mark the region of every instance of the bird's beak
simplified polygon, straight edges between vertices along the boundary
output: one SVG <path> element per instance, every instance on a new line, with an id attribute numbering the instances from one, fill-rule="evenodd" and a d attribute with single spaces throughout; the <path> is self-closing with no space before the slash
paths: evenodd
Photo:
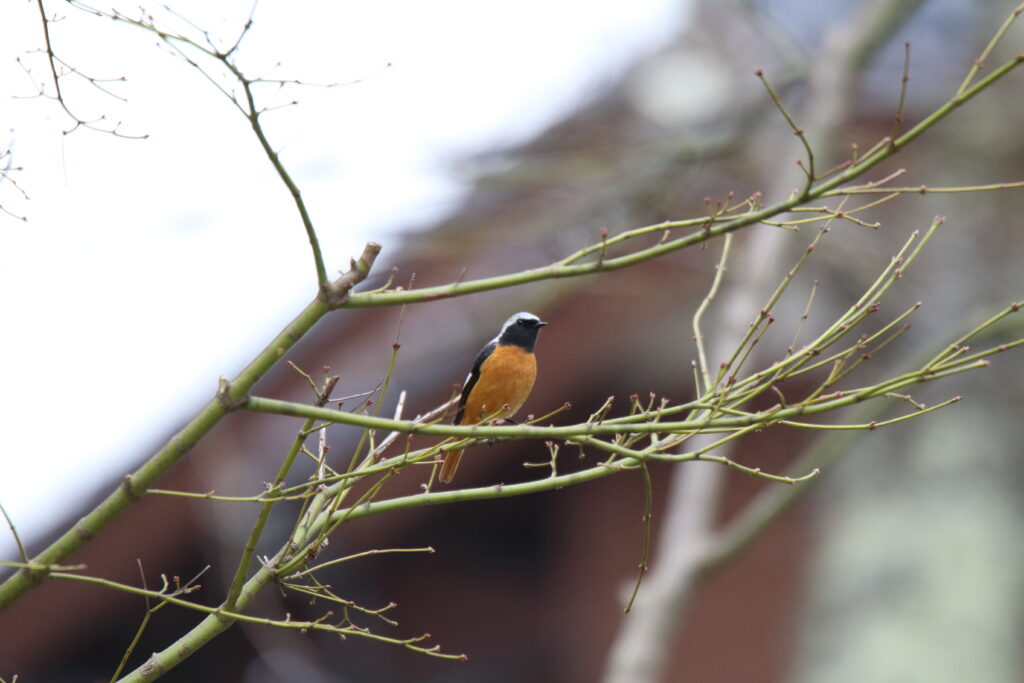
<path id="1" fill-rule="evenodd" d="M 540 320 L 536 323 L 538 327 L 540 327 L 547 326 L 549 323 L 545 321 L 540 321 Z"/>

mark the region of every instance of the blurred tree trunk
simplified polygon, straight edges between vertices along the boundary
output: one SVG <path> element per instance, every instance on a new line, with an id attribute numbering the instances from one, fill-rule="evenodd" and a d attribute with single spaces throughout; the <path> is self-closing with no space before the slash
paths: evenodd
<path id="1" fill-rule="evenodd" d="M 638 595 L 634 612 L 625 617 L 609 653 L 604 683 L 654 683 L 665 679 L 667 664 L 703 570 L 714 553 L 717 505 L 725 479 L 722 469 L 690 465 L 674 470 L 668 505 L 657 538 L 651 572 Z M 836 130 L 848 117 L 858 74 L 915 12 L 924 0 L 865 0 L 851 17 L 838 18 L 826 35 L 823 48 L 808 73 L 811 94 L 809 110 L 798 117 L 808 131 L 807 136 L 819 159 L 835 157 Z M 785 231 L 759 230 L 738 248 L 742 254 L 727 267 L 743 274 L 726 286 L 721 320 L 707 327 L 714 330 L 709 346 L 711 359 L 727 358 L 779 276 L 780 264 L 788 262 L 796 246 Z M 769 198 L 781 197 L 804 181 L 794 168 L 767 181 Z M 782 151 L 772 146 L 769 157 L 775 161 L 802 154 L 794 141 Z M 686 445 L 696 450 L 714 441 L 716 435 L 700 435 Z M 719 455 L 731 453 L 732 444 L 718 450 Z M 757 353 L 767 351 L 762 343 Z"/>

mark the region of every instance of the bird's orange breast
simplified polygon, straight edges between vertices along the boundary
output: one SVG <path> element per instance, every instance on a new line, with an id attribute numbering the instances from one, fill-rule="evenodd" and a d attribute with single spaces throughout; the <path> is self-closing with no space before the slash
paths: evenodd
<path id="1" fill-rule="evenodd" d="M 481 364 L 479 377 L 466 400 L 462 424 L 474 424 L 487 417 L 493 415 L 497 418 L 508 418 L 515 414 L 526 400 L 534 383 L 537 371 L 535 355 L 516 345 L 498 345 L 487 359 Z"/>

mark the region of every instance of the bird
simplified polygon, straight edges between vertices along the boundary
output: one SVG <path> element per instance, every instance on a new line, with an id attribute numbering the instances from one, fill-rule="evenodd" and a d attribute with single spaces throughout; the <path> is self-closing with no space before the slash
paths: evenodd
<path id="1" fill-rule="evenodd" d="M 486 344 L 478 354 L 462 389 L 457 412 L 453 424 L 460 425 L 475 425 L 486 419 L 491 420 L 511 418 L 525 402 L 535 382 L 537 370 L 534 348 L 540 329 L 548 324 L 532 313 L 519 312 L 507 319 L 496 337 Z M 439 478 L 442 483 L 451 483 L 464 450 L 460 449 L 447 452 L 440 469 Z"/>

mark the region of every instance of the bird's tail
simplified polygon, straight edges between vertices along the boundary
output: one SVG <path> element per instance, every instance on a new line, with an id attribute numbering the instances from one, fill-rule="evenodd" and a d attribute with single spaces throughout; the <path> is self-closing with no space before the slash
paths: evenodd
<path id="1" fill-rule="evenodd" d="M 464 450 L 448 451 L 442 463 L 439 475 L 439 480 L 443 483 L 451 483 L 459 463 Z"/>

